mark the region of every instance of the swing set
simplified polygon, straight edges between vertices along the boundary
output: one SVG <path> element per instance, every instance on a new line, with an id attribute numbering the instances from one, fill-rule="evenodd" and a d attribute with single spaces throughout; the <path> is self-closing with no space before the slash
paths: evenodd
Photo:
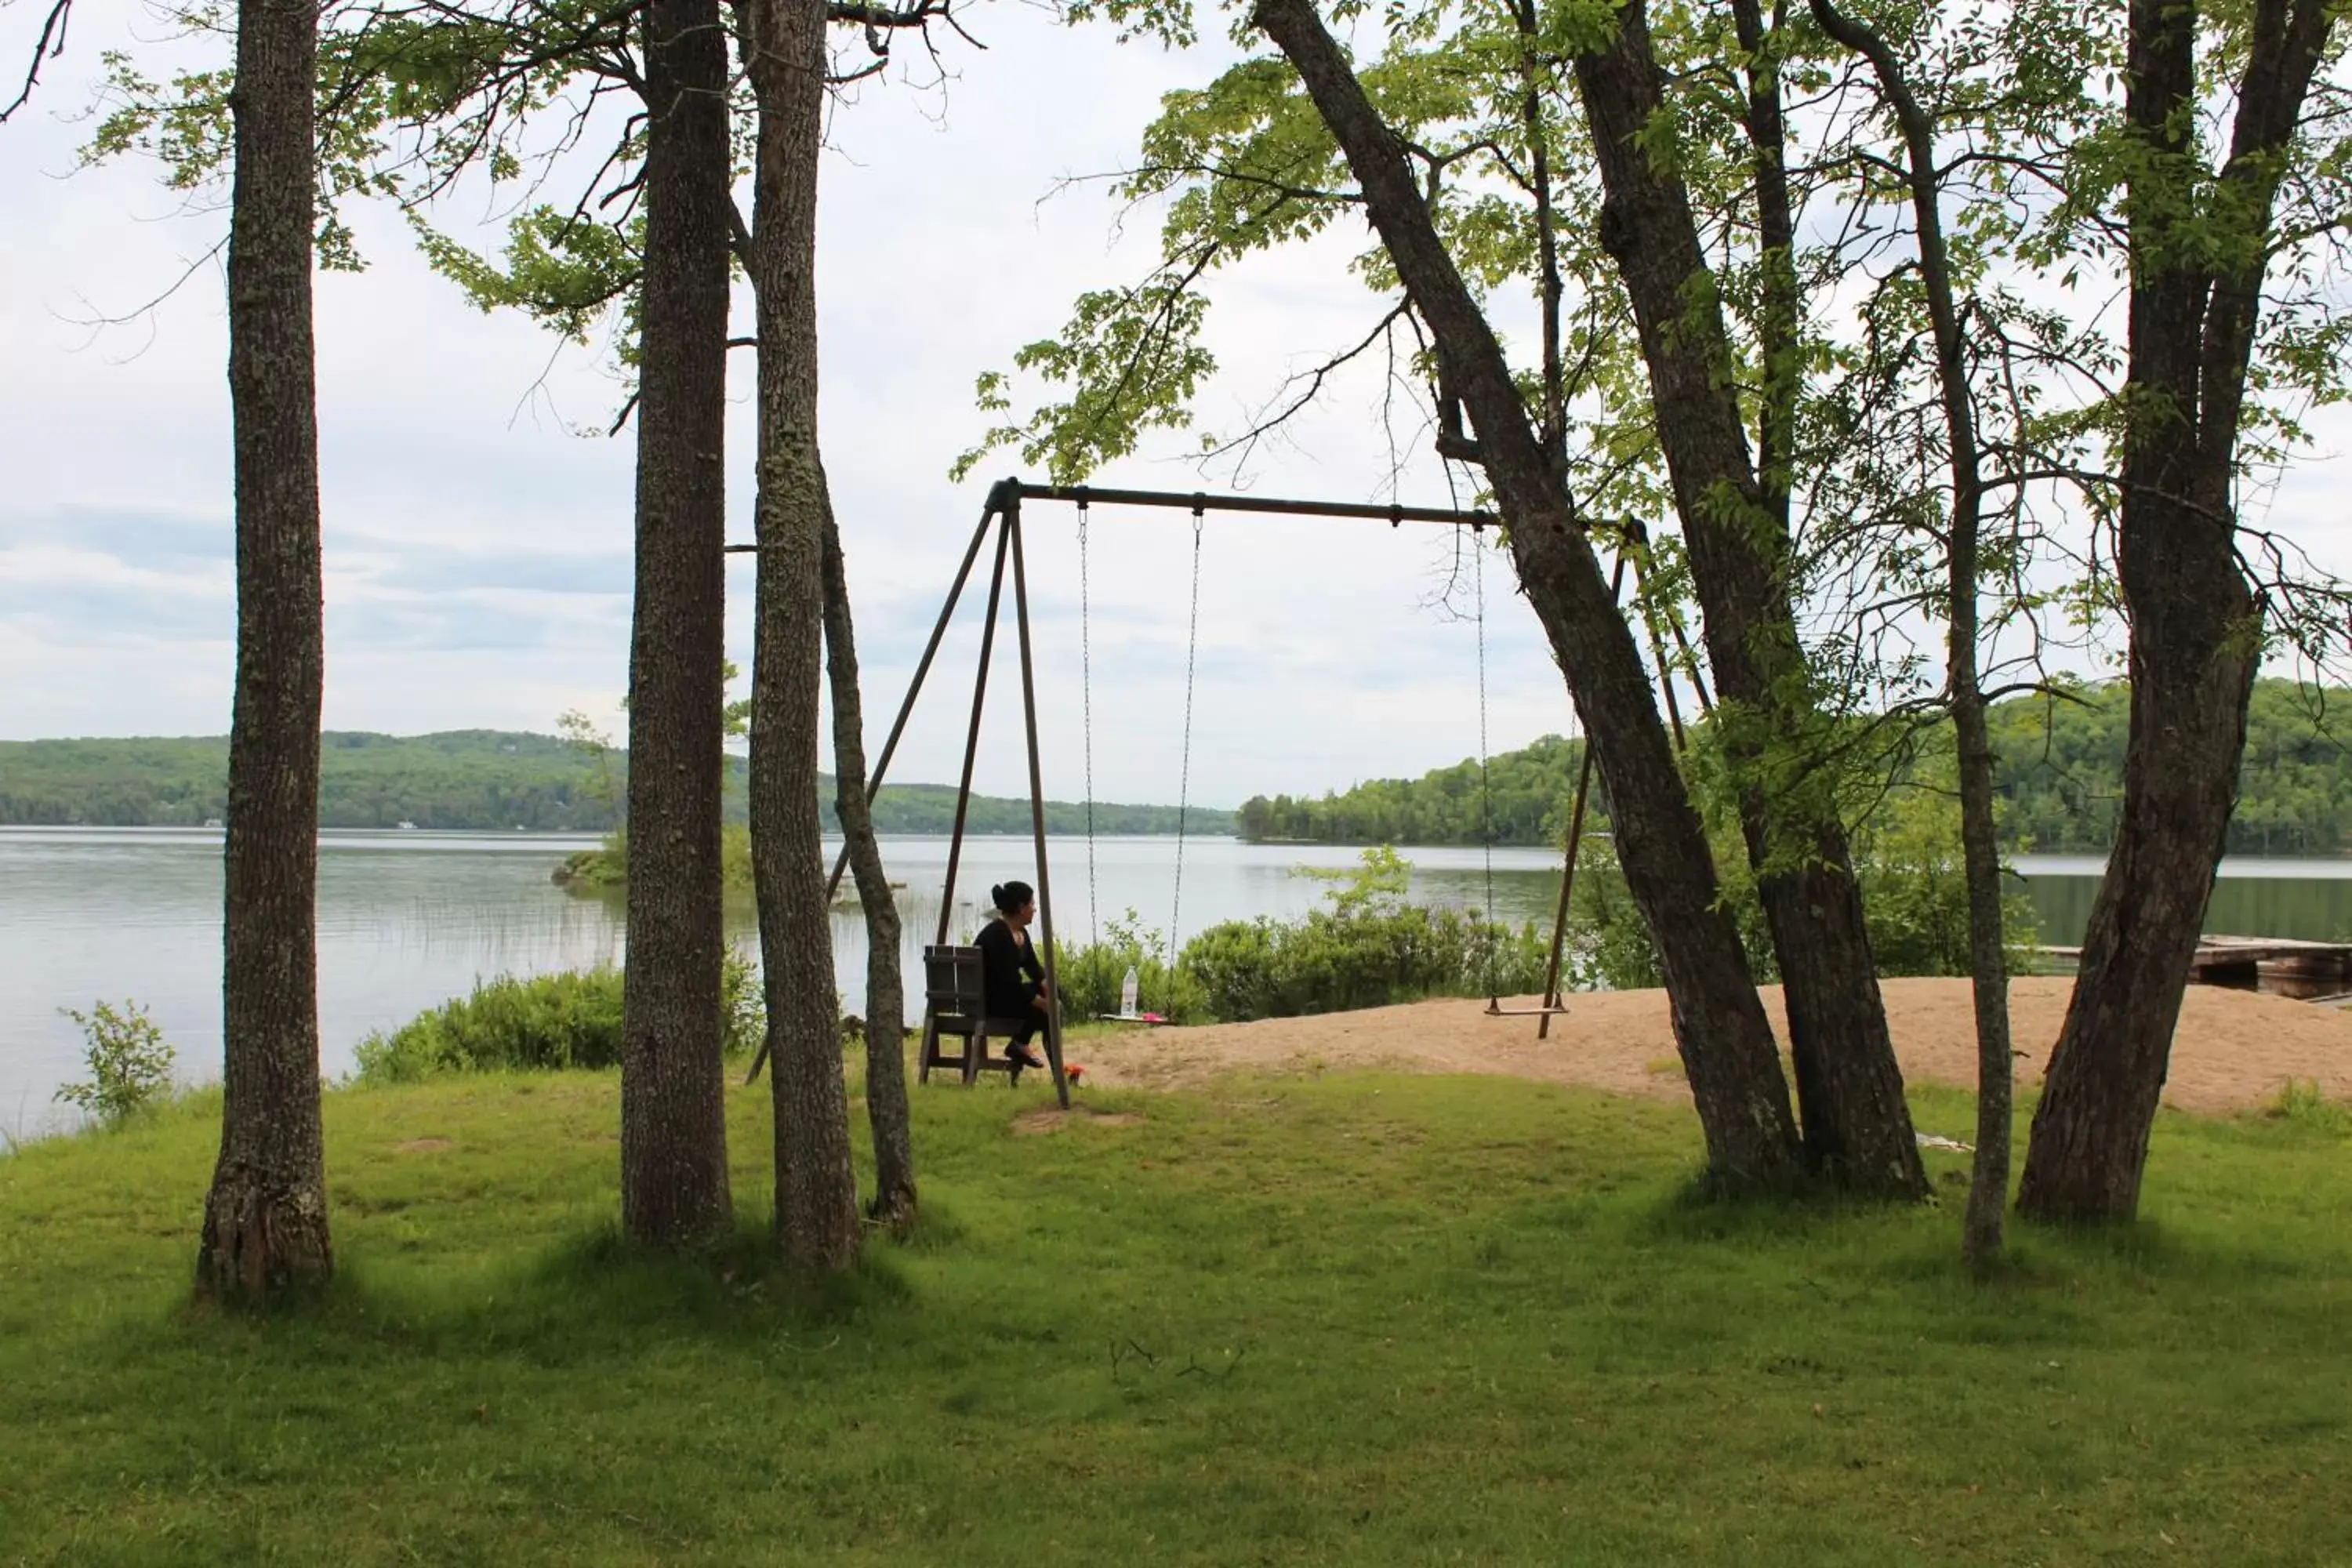
<path id="1" fill-rule="evenodd" d="M 926 1005 L 918 1080 L 927 1082 L 934 1068 L 957 1069 L 967 1085 L 984 1070 L 1015 1070 L 1012 1059 L 988 1055 L 988 1041 L 1014 1034 L 1024 1023 L 986 1016 L 976 948 L 950 944 L 956 887 L 995 637 L 1010 562 L 1023 700 L 1042 966 L 1046 993 L 1057 1005 L 1047 1010 L 1043 1034 L 1058 1102 L 1067 1109 L 1069 1079 L 1063 1063 L 1055 946 L 1022 523 L 1024 502 L 1073 503 L 1076 506 L 1081 590 L 1082 721 L 1085 749 L 1087 868 L 1091 899 L 1096 870 L 1091 706 L 1089 521 L 1093 505 L 1190 510 L 1192 521 L 1191 593 L 1170 953 L 1174 956 L 1181 908 L 1198 634 L 1203 523 L 1207 512 L 1309 517 L 1467 527 L 1474 535 L 1478 687 L 1481 836 L 1488 920 L 1494 906 L 1492 805 L 1488 772 L 1484 531 L 1496 521 L 1484 511 L 1082 486 L 1042 486 L 1007 478 L 993 485 L 866 784 L 869 804 L 877 794 L 962 595 L 992 531 L 994 552 L 935 942 L 925 949 Z M 1496 991 L 1491 956 L 1486 1016 L 1536 1016 L 1538 1038 L 1548 1038 L 1551 1017 L 1570 1012 L 1559 987 L 1564 933 L 1592 774 L 1592 749 L 1589 741 L 1581 759 L 1540 1005 L 1506 1007 Z M 1644 615 L 1677 748 L 1685 737 L 1656 620 Z M 1616 598 L 1643 535 L 1635 524 L 1618 549 L 1611 591 Z M 1678 618 L 1673 631 L 1703 711 L 1709 702 Z M 845 842 L 829 874 L 827 901 L 837 891 L 851 852 Z M 763 1044 L 746 1079 L 755 1080 L 767 1057 Z M 961 1045 L 954 1055 L 944 1045 L 950 1037 Z"/>

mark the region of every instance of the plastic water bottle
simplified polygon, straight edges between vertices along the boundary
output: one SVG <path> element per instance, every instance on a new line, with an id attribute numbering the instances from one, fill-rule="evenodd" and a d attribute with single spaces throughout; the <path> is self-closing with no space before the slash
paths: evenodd
<path id="1" fill-rule="evenodd" d="M 1133 1017 L 1136 1014 L 1139 996 L 1139 977 L 1136 970 L 1131 964 L 1126 971 L 1122 983 L 1119 1011 L 1122 1016 Z"/>

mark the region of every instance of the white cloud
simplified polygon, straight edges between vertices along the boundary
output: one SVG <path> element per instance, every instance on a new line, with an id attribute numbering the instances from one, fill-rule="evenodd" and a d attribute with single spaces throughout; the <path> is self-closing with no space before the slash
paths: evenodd
<path id="1" fill-rule="evenodd" d="M 65 175 L 89 125 L 66 118 L 98 55 L 152 22 L 93 14 L 45 87 L 39 111 L 0 132 L 1 419 L 8 479 L 0 521 L 0 734 L 221 732 L 227 725 L 231 653 L 229 438 L 220 276 L 209 262 L 150 318 L 97 332 L 80 322 L 136 307 L 215 246 L 222 215 L 188 212 L 134 164 Z M 979 14 L 989 53 L 968 56 L 943 96 L 873 89 L 835 115 L 820 221 L 824 443 L 850 557 L 872 739 L 878 746 L 992 478 L 1015 468 L 1002 453 L 963 487 L 945 474 L 986 423 L 971 405 L 971 378 L 1059 325 L 1075 293 L 1137 275 L 1156 241 L 1151 214 L 1122 214 L 1097 184 L 1054 195 L 1060 181 L 1121 166 L 1165 89 L 1204 80 L 1220 54 L 1175 58 L 1010 5 Z M 394 218 L 365 215 L 366 273 L 320 279 L 318 307 L 331 725 L 400 731 L 478 726 L 543 728 L 575 705 L 612 721 L 625 679 L 633 444 L 577 435 L 609 419 L 616 394 L 594 353 L 564 350 L 520 319 L 482 316 L 424 268 Z M 1255 790 L 1308 791 L 1456 762 L 1479 743 L 1474 628 L 1429 605 L 1453 564 L 1444 530 L 1216 515 L 1204 530 L 1192 789 L 1195 799 L 1232 804 Z M 1185 515 L 1097 511 L 1091 537 L 1096 787 L 1105 799 L 1171 800 L 1180 776 L 1192 537 Z M 1263 410 L 1285 375 L 1362 335 L 1375 307 L 1341 268 L 1370 238 L 1352 219 L 1315 243 L 1220 279 L 1211 334 L 1225 366 L 1201 404 L 1211 425 L 1232 429 Z M 1074 795 L 1082 781 L 1077 559 L 1070 509 L 1036 505 L 1026 522 L 1048 789 Z M 1391 471 L 1376 374 L 1361 374 L 1257 457 L 1245 480 L 1260 493 L 1384 500 Z M 1495 748 L 1573 728 L 1560 679 L 1531 616 L 1490 561 L 1488 678 Z M 952 779 L 961 758 L 982 583 L 974 585 L 895 770 L 902 780 Z M 1024 788 L 1015 649 L 1001 637 L 979 782 L 993 791 Z M 2337 537 L 2336 468 L 2297 476 L 2278 499 L 2277 521 Z M 1102 481 L 1192 489 L 1204 483 L 1173 436 Z M 733 534 L 749 537 L 752 422 L 741 366 L 730 427 Z M 730 566 L 730 648 L 750 668 L 751 563 Z M 1444 503 L 1443 479 L 1426 463 L 1408 472 L 1403 500 Z"/>

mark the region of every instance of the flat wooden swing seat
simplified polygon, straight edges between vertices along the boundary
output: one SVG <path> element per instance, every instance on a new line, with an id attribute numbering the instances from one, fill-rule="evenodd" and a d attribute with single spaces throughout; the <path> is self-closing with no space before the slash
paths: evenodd
<path id="1" fill-rule="evenodd" d="M 1491 998 L 1484 1012 L 1485 1016 L 1492 1017 L 1538 1016 L 1547 1017 L 1568 1015 L 1573 1010 L 1564 1003 L 1521 1007 L 1506 1007 L 1500 1005 L 1498 998 Z"/>

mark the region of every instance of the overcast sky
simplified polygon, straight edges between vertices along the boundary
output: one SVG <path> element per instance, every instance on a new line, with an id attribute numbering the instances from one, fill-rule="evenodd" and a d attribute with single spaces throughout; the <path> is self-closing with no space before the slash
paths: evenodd
<path id="1" fill-rule="evenodd" d="M 163 26 L 137 6 L 84 11 L 35 109 L 0 132 L 0 737 L 215 733 L 226 730 L 232 657 L 230 467 L 223 290 L 210 263 L 154 311 L 135 312 L 219 241 L 222 216 L 190 212 L 139 163 L 73 172 L 100 49 L 157 47 Z M 874 740 L 888 721 L 992 479 L 1017 466 L 1001 454 L 962 486 L 947 470 L 988 422 L 972 407 L 972 378 L 1060 325 L 1076 293 L 1139 276 L 1156 244 L 1155 215 L 1121 215 L 1097 186 L 1056 193 L 1062 180 L 1121 167 L 1164 90 L 1207 80 L 1218 62 L 1063 27 L 1032 6 L 1002 3 L 970 13 L 988 53 L 961 52 L 945 91 L 870 90 L 836 115 L 819 210 L 824 449 L 847 545 Z M 360 209 L 368 271 L 319 279 L 318 336 L 328 595 L 328 726 L 404 733 L 467 727 L 550 729 L 562 710 L 583 707 L 619 729 L 627 643 L 633 439 L 602 439 L 619 395 L 597 352 L 564 349 L 520 318 L 482 316 L 421 264 L 394 217 Z M 1257 791 L 1318 791 L 1459 761 L 1480 742 L 1475 632 L 1433 602 L 1454 562 L 1451 531 L 1212 516 L 1203 533 L 1192 798 L 1229 805 Z M 1172 801 L 1179 776 L 1192 530 L 1182 513 L 1097 513 L 1093 549 L 1095 778 L 1102 798 Z M 1343 268 L 1366 235 L 1345 231 L 1221 280 L 1210 334 L 1223 368 L 1201 405 L 1205 422 L 1230 429 L 1267 401 L 1285 374 L 1360 338 L 1378 310 Z M 1081 792 L 1077 552 L 1070 509 L 1037 506 L 1027 530 L 1049 794 Z M 1387 500 L 1390 467 L 1374 378 L 1361 377 L 1238 479 L 1260 494 Z M 1498 558 L 1487 572 L 1489 723 L 1496 751 L 1573 726 L 1557 669 Z M 968 707 L 976 603 L 941 658 L 895 773 L 902 780 L 952 780 Z M 2297 476 L 2272 518 L 2337 565 L 2338 465 Z M 1000 663 L 978 782 L 999 793 L 1025 788 L 1013 665 Z M 1190 489 L 1209 482 L 1184 456 L 1196 441 L 1171 435 L 1097 482 Z M 732 535 L 750 535 L 750 363 L 737 356 Z M 479 197 L 436 214 L 442 226 L 495 248 L 494 210 Z M 736 658 L 750 668 L 751 569 L 737 563 L 728 632 Z M 1446 505 L 1443 474 L 1423 460 L 1394 499 Z M 22 5 L 0 11 L 11 59 L 28 20 Z"/>

